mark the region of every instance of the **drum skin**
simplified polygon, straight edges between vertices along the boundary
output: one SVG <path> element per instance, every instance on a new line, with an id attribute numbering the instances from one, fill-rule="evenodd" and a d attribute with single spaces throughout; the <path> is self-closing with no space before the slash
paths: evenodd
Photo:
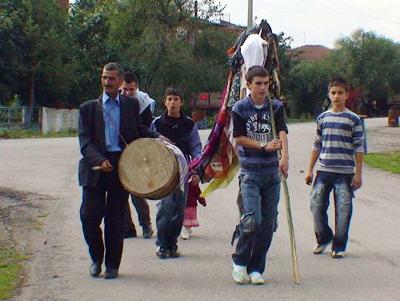
<path id="1" fill-rule="evenodd" d="M 119 163 L 119 177 L 124 188 L 135 195 L 149 199 L 158 200 L 172 193 L 177 187 L 179 179 L 179 168 L 177 160 L 173 152 L 169 149 L 161 142 L 155 139 L 147 138 L 141 138 L 129 144 L 124 150 L 121 155 Z"/>

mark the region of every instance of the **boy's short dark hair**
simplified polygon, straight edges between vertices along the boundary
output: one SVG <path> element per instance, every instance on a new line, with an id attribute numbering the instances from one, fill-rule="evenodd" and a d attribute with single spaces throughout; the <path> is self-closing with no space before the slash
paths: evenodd
<path id="1" fill-rule="evenodd" d="M 349 91 L 349 85 L 343 77 L 335 77 L 330 80 L 328 87 L 328 90 L 329 92 L 332 87 L 337 86 L 342 87 L 346 92 L 347 94 Z"/>
<path id="2" fill-rule="evenodd" d="M 253 66 L 251 67 L 250 67 L 245 76 L 246 81 L 249 83 L 251 83 L 255 76 L 256 77 L 268 77 L 269 75 L 268 70 L 261 66 Z"/>
<path id="3" fill-rule="evenodd" d="M 123 76 L 123 80 L 127 83 L 129 83 L 133 82 L 137 84 L 138 84 L 138 79 L 135 73 L 131 72 L 124 72 Z"/>
<path id="4" fill-rule="evenodd" d="M 171 85 L 172 86 L 168 86 L 165 91 L 165 98 L 166 100 L 167 96 L 173 95 L 174 96 L 179 96 L 183 101 L 183 95 L 180 89 L 175 86 Z"/>

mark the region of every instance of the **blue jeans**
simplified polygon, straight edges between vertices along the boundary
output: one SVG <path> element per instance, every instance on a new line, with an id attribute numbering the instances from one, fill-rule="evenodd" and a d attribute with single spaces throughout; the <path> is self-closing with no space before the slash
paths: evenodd
<path id="1" fill-rule="evenodd" d="M 344 251 L 346 248 L 352 212 L 352 207 L 353 189 L 351 185 L 353 174 L 343 174 L 330 172 L 318 171 L 311 194 L 311 211 L 313 215 L 314 223 L 314 229 L 318 245 L 319 244 L 326 244 L 332 241 L 332 251 Z M 335 216 L 335 232 L 334 235 L 328 223 L 328 219 L 327 210 L 329 206 L 329 196 L 332 189 L 334 192 Z"/>
<path id="2" fill-rule="evenodd" d="M 187 189 L 183 192 L 177 187 L 173 193 L 163 198 L 157 205 L 158 209 L 159 209 L 156 218 L 157 234 L 156 245 L 162 249 L 173 250 L 177 250 L 177 240 L 180 234 L 184 219 L 184 213 L 186 202 L 187 193 Z"/>
<path id="3" fill-rule="evenodd" d="M 278 173 L 268 175 L 256 175 L 240 174 L 240 185 L 243 201 L 243 211 L 239 227 L 240 232 L 235 252 L 232 256 L 234 263 L 241 266 L 246 266 L 248 273 L 256 272 L 263 273 L 265 269 L 266 261 L 266 255 L 270 246 L 275 228 L 277 209 L 280 193 L 280 178 Z"/>

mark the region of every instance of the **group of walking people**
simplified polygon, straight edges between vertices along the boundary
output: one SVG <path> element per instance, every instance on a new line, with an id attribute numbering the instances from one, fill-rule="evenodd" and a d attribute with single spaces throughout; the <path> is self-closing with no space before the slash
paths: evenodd
<path id="1" fill-rule="evenodd" d="M 113 279 L 117 277 L 122 254 L 124 238 L 138 236 L 131 217 L 128 201 L 129 194 L 124 188 L 118 176 L 118 162 L 125 147 L 136 139 L 144 137 L 164 139 L 175 144 L 183 154 L 188 162 L 201 154 L 201 144 L 199 134 L 193 121 L 182 112 L 183 96 L 179 89 L 172 86 L 167 88 L 164 101 L 167 110 L 160 116 L 153 120 L 152 109 L 154 102 L 147 94 L 138 90 L 136 77 L 131 73 L 123 73 L 121 66 L 116 63 L 109 63 L 102 69 L 101 82 L 104 91 L 99 98 L 85 102 L 80 106 L 79 121 L 79 140 L 82 157 L 79 163 L 79 183 L 82 187 L 82 201 L 80 213 L 84 237 L 88 245 L 91 259 L 90 275 L 96 277 L 101 274 L 103 262 L 105 267 L 104 279 Z M 156 253 L 161 259 L 180 257 L 177 242 L 185 217 L 185 209 L 189 186 L 196 188 L 201 178 L 192 171 L 183 190 L 178 186 L 173 193 L 161 199 L 156 219 L 157 231 L 156 245 L 158 246 Z M 150 210 L 146 200 L 131 194 L 132 202 L 138 212 L 139 222 L 143 229 L 143 238 L 150 238 L 153 233 L 150 218 Z M 191 204 L 188 217 L 188 228 L 198 225 L 197 213 Z M 101 225 L 104 218 L 104 241 Z"/>
<path id="2" fill-rule="evenodd" d="M 153 103 L 146 93 L 128 93 L 134 81 L 132 92 L 137 90 L 137 79 L 131 80 L 129 74 L 124 75 L 119 64 L 109 63 L 103 67 L 101 79 L 103 94 L 97 99 L 87 101 L 80 106 L 79 139 L 82 156 L 79 166 L 79 182 L 82 187 L 82 202 L 80 213 L 84 237 L 88 246 L 91 262 L 89 274 L 95 278 L 101 274 L 103 262 L 105 266 L 104 279 L 113 279 L 117 277 L 122 254 L 124 236 L 129 237 L 138 235 L 131 220 L 128 202 L 129 194 L 122 185 L 118 177 L 118 163 L 121 153 L 128 144 L 141 137 L 159 138 L 174 143 L 181 151 L 188 162 L 201 155 L 202 148 L 198 131 L 193 121 L 182 112 L 183 94 L 175 87 L 167 87 L 164 98 L 165 112 L 153 120 L 151 107 Z M 236 102 L 232 110 L 233 134 L 241 169 L 239 178 L 240 192 L 242 200 L 238 239 L 232 258 L 233 263 L 232 278 L 239 284 L 263 284 L 267 255 L 277 223 L 277 207 L 279 202 L 281 177 L 287 177 L 289 168 L 288 132 L 281 100 L 269 98 L 270 75 L 266 69 L 260 66 L 252 66 L 247 72 L 245 78 L 250 95 Z M 311 196 L 311 207 L 317 244 L 312 253 L 321 254 L 331 243 L 331 257 L 342 258 L 347 245 L 354 193 L 362 184 L 362 168 L 364 139 L 360 118 L 344 106 L 349 94 L 349 87 L 343 78 L 335 78 L 329 84 L 328 93 L 333 105 L 331 109 L 319 115 L 317 119 L 317 129 L 305 180 L 307 184 L 313 184 Z M 157 231 L 156 254 L 161 259 L 180 257 L 178 238 L 183 228 L 183 238 L 190 238 L 190 227 L 198 225 L 196 207 L 198 201 L 205 206 L 205 200 L 199 197 L 198 185 L 200 178 L 192 169 L 183 189 L 178 185 L 174 191 L 159 202 L 156 220 Z M 140 224 L 143 228 L 143 236 L 148 239 L 154 233 L 150 223 L 149 208 L 145 199 L 132 195 L 132 202 L 138 211 Z M 327 216 L 330 193 L 333 189 L 336 221 L 334 231 L 330 228 Z M 272 128 L 276 128 L 277 139 L 273 136 Z M 104 241 L 101 225 L 104 218 Z M 314 178 L 313 172 L 316 165 L 317 174 Z"/>

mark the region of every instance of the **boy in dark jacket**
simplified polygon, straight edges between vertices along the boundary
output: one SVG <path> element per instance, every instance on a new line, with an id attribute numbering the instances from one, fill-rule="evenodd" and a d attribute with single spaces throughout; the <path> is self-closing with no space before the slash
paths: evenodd
<path id="1" fill-rule="evenodd" d="M 201 144 L 199 134 L 196 126 L 192 120 L 181 112 L 181 108 L 183 105 L 183 100 L 182 95 L 178 89 L 174 87 L 168 87 L 166 90 L 164 103 L 167 109 L 163 115 L 155 119 L 151 125 L 151 129 L 156 130 L 175 144 L 182 152 L 188 162 L 201 154 Z M 180 234 L 184 218 L 184 211 L 186 202 L 188 186 L 187 182 L 183 191 L 181 190 L 179 184 L 173 193 L 162 199 L 158 206 L 160 207 L 156 218 L 157 232 L 157 239 L 156 244 L 158 247 L 156 254 L 159 258 L 164 259 L 168 257 L 173 258 L 181 257 L 177 244 L 177 240 Z M 200 181 L 198 175 L 192 174 L 187 181 L 196 184 Z"/>

